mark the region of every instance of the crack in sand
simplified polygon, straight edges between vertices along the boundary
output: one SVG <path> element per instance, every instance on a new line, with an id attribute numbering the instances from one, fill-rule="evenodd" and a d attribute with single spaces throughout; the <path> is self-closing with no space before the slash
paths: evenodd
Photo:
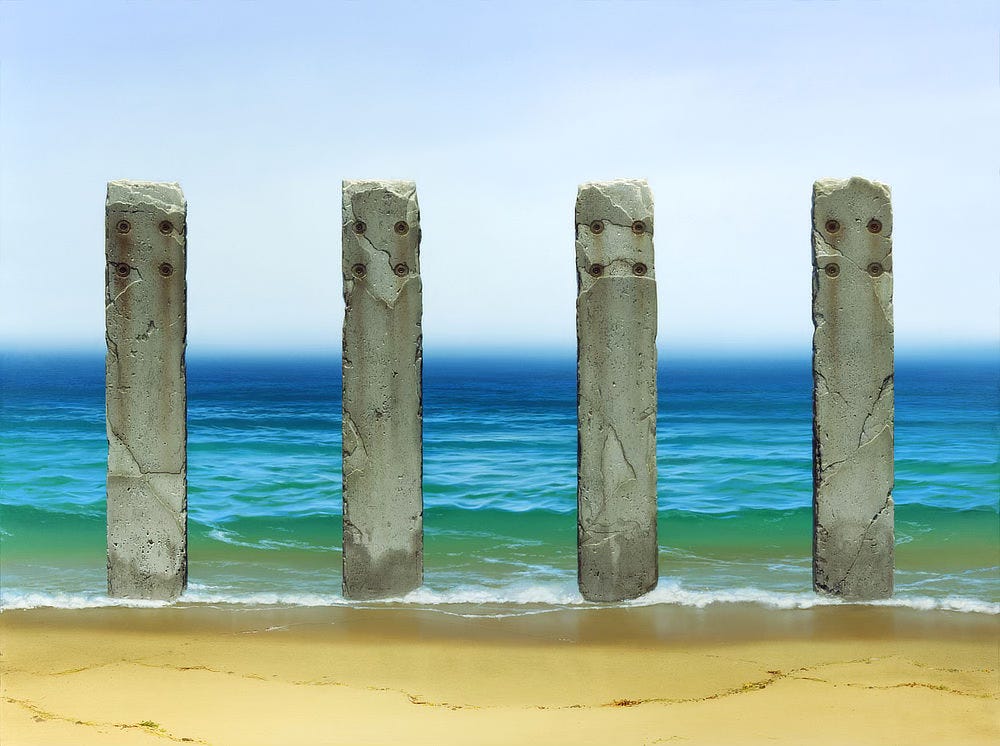
<path id="1" fill-rule="evenodd" d="M 57 714 L 43 709 L 29 700 L 23 700 L 10 697 L 3 697 L 4 701 L 17 705 L 25 709 L 33 715 L 35 720 L 39 722 L 53 720 L 86 727 L 99 728 L 116 728 L 124 730 L 139 730 L 147 734 L 175 742 L 204 744 L 206 746 L 210 746 L 209 742 L 199 739 L 176 736 L 152 721 L 145 721 L 137 723 L 121 723 L 86 721 Z"/>
<path id="2" fill-rule="evenodd" d="M 621 708 L 655 704 L 667 705 L 700 703 L 763 690 L 775 683 L 786 679 L 819 683 L 836 687 L 842 686 L 875 690 L 886 690 L 904 688 L 919 688 L 978 699 L 1000 699 L 1000 695 L 966 691 L 938 684 L 914 681 L 883 685 L 867 684 L 859 682 L 836 682 L 813 676 L 802 675 L 819 669 L 840 665 L 870 664 L 894 659 L 921 668 L 952 673 L 991 673 L 993 669 L 965 669 L 941 668 L 894 656 L 831 661 L 789 670 L 768 670 L 766 678 L 748 681 L 740 685 L 697 697 L 672 698 L 668 697 L 622 698 L 598 704 L 536 705 L 531 709 L 552 711 L 574 709 Z M 281 680 L 275 675 L 270 679 L 258 674 L 218 669 L 203 665 L 178 665 L 124 660 L 41 675 L 68 675 L 119 663 L 184 672 L 199 671 L 265 682 L 270 681 L 296 686 L 332 686 L 403 695 L 413 705 L 454 710 L 490 710 L 503 709 L 505 705 L 482 705 L 431 700 L 400 688 L 358 685 L 330 679 L 326 676 L 308 680 Z M 178 742 L 207 743 L 196 739 L 176 737 L 158 726 L 159 731 L 143 724 L 97 723 L 81 721 L 46 712 L 26 700 L 4 698 L 9 702 L 23 706 L 44 719 L 56 719 L 81 725 L 140 729 L 148 733 Z M 742 662 L 765 665 L 761 662 L 747 660 Z M 707 655 L 714 658 L 722 657 L 717 655 Z"/>
<path id="3" fill-rule="evenodd" d="M 258 674 L 250 673 L 241 673 L 234 671 L 226 671 L 219 669 L 215 669 L 208 666 L 201 665 L 183 666 L 164 663 L 150 663 L 135 661 L 132 664 L 149 668 L 166 669 L 182 672 L 195 671 L 201 671 L 223 675 L 230 675 L 242 678 L 266 682 L 272 680 Z"/>
<path id="4" fill-rule="evenodd" d="M 792 679 L 826 684 L 836 687 L 848 687 L 872 690 L 886 690 L 902 688 L 920 688 L 980 699 L 1000 699 L 997 694 L 971 692 L 941 685 L 922 682 L 912 681 L 888 685 L 865 684 L 857 682 L 834 682 L 824 679 L 813 677 L 803 677 L 793 676 Z"/>

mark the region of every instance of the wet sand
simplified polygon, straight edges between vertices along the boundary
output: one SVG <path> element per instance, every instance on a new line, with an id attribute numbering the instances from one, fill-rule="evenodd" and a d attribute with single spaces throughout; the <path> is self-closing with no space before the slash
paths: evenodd
<path id="1" fill-rule="evenodd" d="M 0 613 L 0 744 L 37 744 L 418 744 L 724 744 L 991 744 L 1000 741 L 1000 617 L 885 607 L 842 606 L 783 611 L 742 604 L 717 604 L 704 609 L 671 606 L 560 611 L 496 618 L 473 618 L 408 608 L 212 608 L 31 610 Z"/>

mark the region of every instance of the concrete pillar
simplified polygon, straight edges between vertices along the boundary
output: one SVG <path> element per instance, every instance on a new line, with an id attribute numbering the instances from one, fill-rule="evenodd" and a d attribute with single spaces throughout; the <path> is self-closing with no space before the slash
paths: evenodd
<path id="1" fill-rule="evenodd" d="M 423 573 L 422 486 L 422 287 L 419 269 L 420 225 L 415 183 L 407 181 L 344 181 L 343 186 L 343 274 L 345 309 L 343 342 L 343 590 L 346 597 L 359 599 L 397 596 L 421 586 Z"/>
<path id="2" fill-rule="evenodd" d="M 816 591 L 853 600 L 889 598 L 893 590 L 894 546 L 893 468 L 894 386 L 891 235 L 892 219 L 889 188 L 857 177 L 846 180 L 824 179 L 814 184 L 812 223 L 813 266 L 814 478 L 814 531 L 813 580 Z"/>
<path id="3" fill-rule="evenodd" d="M 580 185 L 575 211 L 578 290 L 577 309 L 578 362 L 578 582 L 583 597 L 593 601 L 615 601 L 640 596 L 656 586 L 658 574 L 657 509 L 656 418 L 657 414 L 656 355 L 657 304 L 653 249 L 653 198 L 645 180 L 620 180 Z"/>
<path id="4" fill-rule="evenodd" d="M 174 599 L 185 589 L 187 581 L 186 386 L 185 358 L 186 328 L 186 202 L 178 184 L 123 181 L 108 183 L 106 209 L 106 400 L 108 452 L 107 493 L 108 591 L 111 596 L 150 599 Z"/>

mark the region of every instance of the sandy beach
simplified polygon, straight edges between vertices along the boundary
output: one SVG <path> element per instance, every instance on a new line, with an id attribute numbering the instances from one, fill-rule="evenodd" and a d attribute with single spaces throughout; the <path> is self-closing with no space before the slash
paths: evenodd
<path id="1" fill-rule="evenodd" d="M 730 603 L 702 609 L 678 607 L 576 610 L 497 618 L 474 618 L 402 608 L 364 609 L 336 608 L 249 609 L 208 607 L 5 611 L 0 617 L 3 670 L 0 740 L 5 746 L 33 744 L 366 744 L 668 743 L 991 744 L 1000 740 L 1000 620 L 990 615 L 849 606 L 784 611 Z"/>

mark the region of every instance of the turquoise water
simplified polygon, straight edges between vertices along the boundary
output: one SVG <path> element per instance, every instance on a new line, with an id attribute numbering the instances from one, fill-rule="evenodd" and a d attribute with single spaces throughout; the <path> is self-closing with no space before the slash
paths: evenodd
<path id="1" fill-rule="evenodd" d="M 575 362 L 571 356 L 550 359 L 512 354 L 505 359 L 428 357 L 425 362 L 425 588 L 405 601 L 430 605 L 456 603 L 571 605 L 582 603 L 575 589 Z M 338 359 L 210 359 L 191 356 L 188 360 L 190 589 L 183 602 L 336 604 L 340 598 L 340 381 Z M 667 359 L 660 365 L 658 434 L 661 586 L 641 603 L 752 600 L 782 606 L 811 605 L 811 381 L 809 360 L 716 361 Z M 104 487 L 106 448 L 102 356 L 8 355 L 3 362 L 2 494 L 0 558 L 3 607 L 102 604 L 105 580 Z M 999 365 L 990 360 L 898 360 L 896 379 L 897 602 L 910 606 L 1000 611 Z"/>

